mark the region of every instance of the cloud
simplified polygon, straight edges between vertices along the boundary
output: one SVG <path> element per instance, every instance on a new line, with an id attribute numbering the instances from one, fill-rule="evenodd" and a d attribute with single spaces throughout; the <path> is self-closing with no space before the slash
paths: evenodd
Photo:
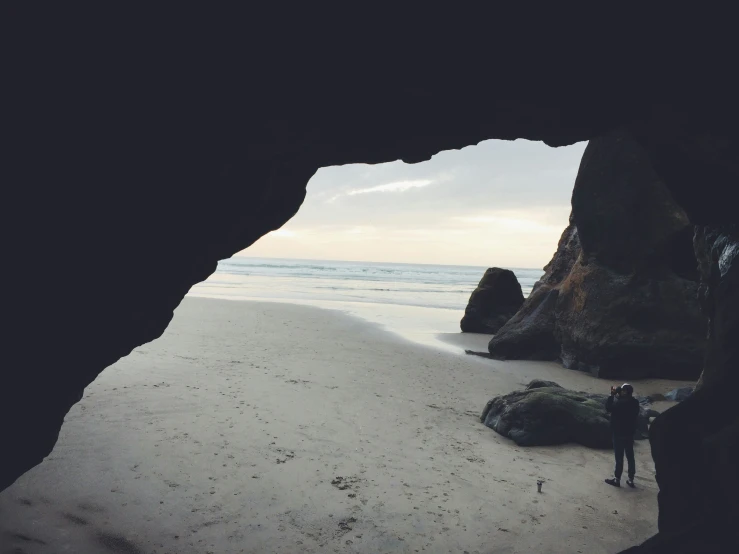
<path id="1" fill-rule="evenodd" d="M 548 213 L 539 213 L 540 210 L 520 211 L 507 211 L 491 214 L 451 217 L 452 221 L 482 229 L 487 227 L 504 229 L 530 233 L 535 232 L 553 232 L 562 231 L 562 222 L 569 212 L 569 205 L 560 207 L 550 207 L 550 211 L 555 210 L 560 213 L 554 224 L 548 220 Z"/>
<path id="2" fill-rule="evenodd" d="M 346 234 L 354 235 L 371 233 L 375 233 L 375 227 L 371 226 L 355 226 L 350 228 L 345 231 Z"/>
<path id="3" fill-rule="evenodd" d="M 281 228 L 271 232 L 268 235 L 272 237 L 281 238 L 293 238 L 297 236 L 296 232 L 286 229 Z"/>
<path id="4" fill-rule="evenodd" d="M 381 192 L 403 192 L 415 188 L 420 188 L 425 187 L 433 183 L 435 181 L 428 179 L 422 179 L 418 180 L 408 180 L 396 181 L 381 185 L 364 188 L 350 190 L 334 196 L 329 201 L 331 203 L 342 196 L 351 196 Z"/>
<path id="5" fill-rule="evenodd" d="M 402 192 L 414 188 L 426 187 L 434 181 L 428 180 L 414 180 L 412 181 L 398 181 L 372 187 L 361 189 L 352 190 L 346 193 L 348 195 L 353 195 L 377 192 Z"/>
<path id="6" fill-rule="evenodd" d="M 559 148 L 550 148 L 540 142 L 514 141 L 487 141 L 460 150 L 441 152 L 428 161 L 416 164 L 397 161 L 373 165 L 353 164 L 318 169 L 308 185 L 306 199 L 297 215 L 281 229 L 258 241 L 243 254 L 252 256 L 464 264 L 518 267 L 540 267 L 548 262 L 568 221 L 573 185 L 585 143 Z"/>

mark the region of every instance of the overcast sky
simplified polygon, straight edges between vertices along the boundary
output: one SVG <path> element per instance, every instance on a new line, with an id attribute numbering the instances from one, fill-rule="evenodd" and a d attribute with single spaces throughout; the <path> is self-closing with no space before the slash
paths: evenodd
<path id="1" fill-rule="evenodd" d="M 407 164 L 399 161 L 376 165 L 359 164 L 322 168 L 310 180 L 305 201 L 297 214 L 279 230 L 269 234 L 240 254 L 249 256 L 338 260 L 372 261 L 540 268 L 549 261 L 568 219 L 572 189 L 585 143 L 555 149 L 538 142 L 490 140 L 458 151 L 444 151 L 423 163 Z"/>

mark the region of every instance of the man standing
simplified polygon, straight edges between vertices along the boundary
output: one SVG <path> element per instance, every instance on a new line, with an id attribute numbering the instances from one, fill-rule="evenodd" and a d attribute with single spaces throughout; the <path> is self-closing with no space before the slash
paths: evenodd
<path id="1" fill-rule="evenodd" d="M 630 487 L 634 488 L 635 463 L 633 446 L 640 407 L 638 402 L 633 396 L 633 388 L 628 382 L 619 387 L 611 387 L 611 394 L 606 403 L 606 411 L 611 414 L 610 423 L 613 439 L 613 444 L 615 456 L 615 463 L 614 478 L 606 479 L 605 483 L 620 488 L 620 480 L 623 470 L 623 458 L 625 452 L 628 464 L 628 478 L 626 482 Z"/>

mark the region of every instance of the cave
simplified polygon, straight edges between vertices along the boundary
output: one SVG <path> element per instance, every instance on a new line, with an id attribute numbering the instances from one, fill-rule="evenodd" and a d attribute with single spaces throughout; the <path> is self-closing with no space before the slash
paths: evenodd
<path id="1" fill-rule="evenodd" d="M 626 129 L 648 153 L 653 167 L 695 226 L 694 244 L 701 281 L 699 299 L 708 318 L 706 358 L 696 394 L 655 420 L 649 436 L 659 484 L 659 534 L 627 552 L 732 552 L 739 542 L 733 523 L 739 514 L 739 425 L 735 408 L 738 320 L 736 183 L 739 178 L 737 83 L 731 71 L 734 49 L 698 33 L 689 42 L 682 33 L 691 23 L 637 27 L 588 23 L 561 14 L 540 24 L 451 8 L 448 12 L 348 14 L 251 12 L 242 16 L 152 9 L 146 13 L 79 12 L 63 7 L 45 12 L 13 13 L 12 60 L 7 69 L 5 180 L 4 327 L 7 333 L 0 406 L 0 490 L 41 461 L 53 448 L 66 413 L 103 369 L 163 333 L 188 289 L 214 272 L 218 263 L 281 225 L 300 208 L 308 179 L 320 167 L 360 162 L 421 161 L 440 151 L 459 148 L 488 139 L 529 139 L 557 147 L 597 137 L 617 127 Z"/>

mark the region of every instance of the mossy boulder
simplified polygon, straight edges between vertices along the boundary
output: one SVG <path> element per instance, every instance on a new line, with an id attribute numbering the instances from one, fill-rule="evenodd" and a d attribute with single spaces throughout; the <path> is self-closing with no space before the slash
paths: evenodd
<path id="1" fill-rule="evenodd" d="M 607 395 L 586 393 L 564 389 L 555 382 L 534 380 L 530 383 L 524 391 L 517 391 L 491 399 L 486 405 L 480 419 L 485 425 L 522 446 L 552 445 L 573 442 L 592 448 L 610 448 L 612 444 L 609 416 L 605 409 Z M 659 414 L 647 406 L 641 406 L 638 426 L 634 439 L 648 439 L 649 418 Z"/>

